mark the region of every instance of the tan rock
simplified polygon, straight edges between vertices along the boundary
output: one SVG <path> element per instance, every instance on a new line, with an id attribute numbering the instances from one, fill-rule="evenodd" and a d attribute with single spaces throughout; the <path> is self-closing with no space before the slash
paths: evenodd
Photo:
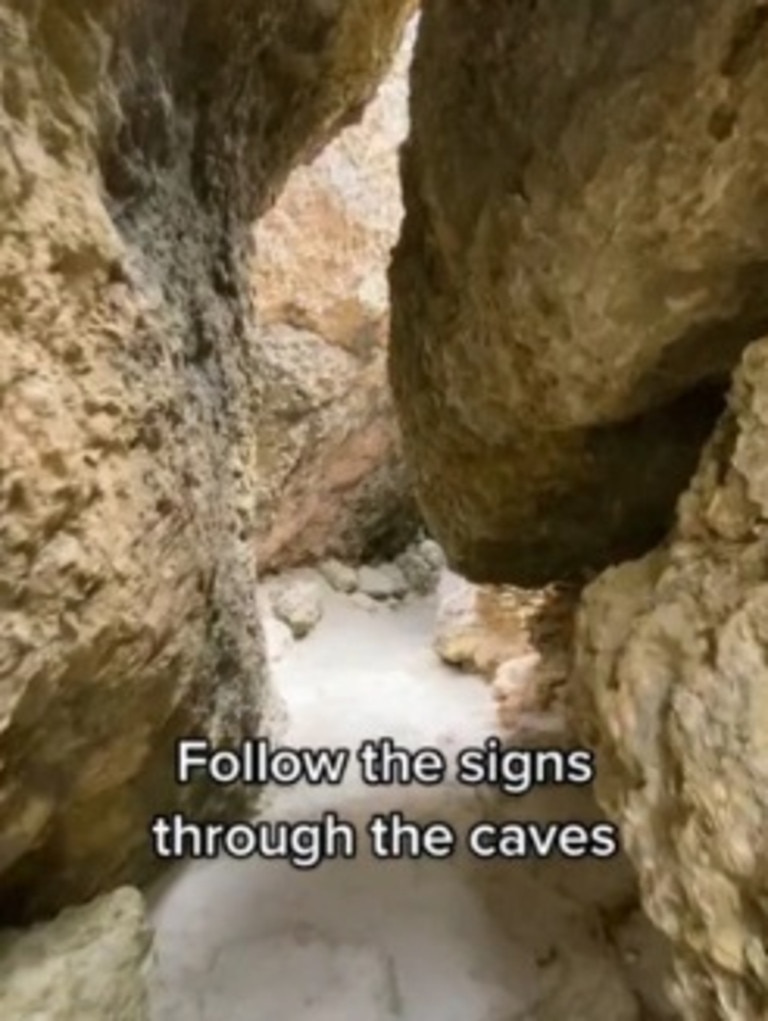
<path id="1" fill-rule="evenodd" d="M 146 830 L 153 813 L 177 807 L 198 818 L 240 814 L 250 806 L 246 791 L 173 783 L 173 746 L 179 736 L 200 735 L 225 744 L 257 732 L 264 704 L 262 639 L 255 598 L 256 443 L 261 356 L 251 331 L 247 240 L 254 217 L 267 206 L 294 164 L 323 142 L 369 96 L 395 47 L 411 4 L 397 0 L 355 0 L 344 5 L 237 2 L 222 8 L 182 0 L 170 5 L 93 0 L 23 4 L 0 0 L 0 564 L 0 917 L 17 919 L 53 909 L 124 881 L 141 881 L 156 868 Z"/>
<path id="2" fill-rule="evenodd" d="M 414 32 L 412 23 L 390 73 L 360 124 L 345 131 L 314 163 L 296 169 L 279 201 L 257 225 L 253 281 L 262 333 L 264 401 L 259 426 L 259 553 L 263 569 L 272 570 L 332 554 L 355 561 L 395 552 L 413 532 L 415 516 L 386 378 L 385 352 L 389 323 L 386 269 L 402 216 L 397 150 L 407 130 L 407 77 Z"/>
<path id="3" fill-rule="evenodd" d="M 569 648 L 572 618 L 575 608 L 575 594 L 570 590 L 553 586 L 541 591 L 528 591 L 509 586 L 478 586 L 454 576 L 445 582 L 438 612 L 435 641 L 435 649 L 443 660 L 470 672 L 492 677 L 500 666 L 508 660 L 527 655 L 538 648 L 558 649 L 563 652 Z"/>
<path id="4" fill-rule="evenodd" d="M 645 907 L 676 945 L 682 1017 L 690 1021 L 763 1021 L 768 1015 L 768 774 L 768 681 L 765 650 L 768 639 L 768 424 L 768 351 L 760 338 L 767 323 L 765 166 L 768 153 L 768 21 L 764 5 L 745 0 L 632 0 L 619 4 L 512 4 L 499 0 L 437 0 L 424 8 L 412 79 L 412 132 L 404 155 L 405 222 L 391 272 L 393 298 L 390 372 L 409 461 L 428 524 L 456 570 L 477 581 L 531 586 L 604 568 L 628 557 L 644 557 L 609 569 L 587 589 L 577 640 L 576 702 L 583 740 L 597 745 L 599 791 L 607 810 L 622 823 L 625 843 L 639 871 Z M 746 348 L 730 410 L 723 416 L 723 393 Z M 526 706 L 518 677 L 509 688 Z"/>
<path id="5" fill-rule="evenodd" d="M 668 545 L 643 559 L 608 571 L 587 589 L 577 631 L 577 702 L 583 735 L 598 747 L 598 792 L 608 811 L 622 823 L 625 844 L 639 871 L 646 910 L 676 945 L 682 1016 L 689 1020 L 762 1021 L 768 1014 L 768 957 L 765 950 L 768 919 L 768 675 L 765 652 L 768 635 L 768 340 L 747 348 L 728 411 L 707 449 L 692 485 L 679 504 L 677 525 Z"/>
<path id="6" fill-rule="evenodd" d="M 442 595 L 439 605 L 434 646 L 440 658 L 450 665 L 491 678 L 501 663 L 524 649 L 524 638 L 518 616 L 514 613 L 509 614 L 500 628 L 491 628 L 482 617 L 482 610 L 494 597 L 494 590 L 490 587 L 483 590 L 471 583 L 459 578 L 451 579 L 450 590 Z M 481 603 L 481 593 L 486 596 Z"/>
<path id="7" fill-rule="evenodd" d="M 393 264 L 391 373 L 409 463 L 428 524 L 457 571 L 477 581 L 536 586 L 641 554 L 661 539 L 673 519 L 675 500 L 695 469 L 699 451 L 722 409 L 721 395 L 738 354 L 768 320 L 764 267 L 768 228 L 762 197 L 768 139 L 768 53 L 762 9 L 750 0 L 650 0 L 600 5 L 437 0 L 423 8 L 413 74 L 412 130 L 404 157 L 406 219 Z"/>
<path id="8" fill-rule="evenodd" d="M 571 642 L 576 593 L 566 588 L 551 587 L 541 591 L 527 591 L 508 586 L 478 586 L 449 575 L 443 582 L 434 642 L 435 651 L 446 662 L 465 671 L 479 674 L 491 681 L 501 727 L 519 743 L 523 737 L 541 739 L 547 736 L 563 737 L 566 726 L 563 702 L 564 688 L 570 670 Z"/>
<path id="9" fill-rule="evenodd" d="M 402 573 L 410 590 L 416 594 L 424 596 L 432 594 L 438 587 L 440 579 L 441 567 L 435 564 L 435 559 L 431 546 L 426 546 L 426 553 L 423 544 L 414 543 L 405 550 L 396 559 L 396 564 Z"/>
<path id="10" fill-rule="evenodd" d="M 330 587 L 335 591 L 349 594 L 357 590 L 358 584 L 358 574 L 357 569 L 336 559 L 331 558 L 318 565 L 318 571 Z"/>
<path id="11" fill-rule="evenodd" d="M 272 593 L 272 608 L 275 616 L 289 627 L 294 638 L 301 639 L 305 637 L 315 628 L 322 618 L 324 610 L 323 595 L 319 582 L 306 579 L 287 579 Z"/>
<path id="12" fill-rule="evenodd" d="M 263 571 L 273 571 L 331 555 L 355 563 L 402 548 L 415 529 L 415 516 L 389 395 L 384 384 L 383 351 L 365 366 L 354 355 L 334 346 L 316 334 L 284 325 L 263 330 L 260 341 L 263 400 L 259 426 L 258 535 L 259 563 Z"/>
<path id="13" fill-rule="evenodd" d="M 296 168 L 274 207 L 260 220 L 255 229 L 256 251 L 253 273 L 256 309 L 264 325 L 285 324 L 317 333 L 329 343 L 362 354 L 386 342 L 389 300 L 386 270 L 390 251 L 397 239 L 403 215 L 397 152 L 408 131 L 408 76 L 415 32 L 412 22 L 392 67 L 359 123 L 344 130 L 312 163 Z"/>
<path id="14" fill-rule="evenodd" d="M 145 981 L 146 964 L 151 944 L 151 936 L 140 893 L 124 887 L 83 907 L 68 909 L 51 922 L 36 926 L 26 932 L 0 931 L 0 1015 L 5 1021 L 149 1021 L 149 1006 Z"/>

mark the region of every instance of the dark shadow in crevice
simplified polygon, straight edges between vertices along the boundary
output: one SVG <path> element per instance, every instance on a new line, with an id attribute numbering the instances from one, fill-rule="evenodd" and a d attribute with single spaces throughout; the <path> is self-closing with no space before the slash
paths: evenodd
<path id="1" fill-rule="evenodd" d="M 700 460 L 701 452 L 725 408 L 729 381 L 723 378 L 707 381 L 665 405 L 623 423 L 590 429 L 582 433 L 578 475 L 570 475 L 561 491 L 538 494 L 535 509 L 526 511 L 525 527 L 521 527 L 520 507 L 510 503 L 509 524 L 499 539 L 481 539 L 463 548 L 461 557 L 452 559 L 452 569 L 474 582 L 539 588 L 554 582 L 582 583 L 614 563 L 642 556 L 665 539 L 673 525 L 678 497 L 687 488 Z"/>

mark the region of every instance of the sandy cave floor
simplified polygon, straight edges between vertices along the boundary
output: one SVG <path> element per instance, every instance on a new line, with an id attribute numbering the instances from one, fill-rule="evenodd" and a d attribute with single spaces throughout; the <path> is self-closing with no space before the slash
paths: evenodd
<path id="1" fill-rule="evenodd" d="M 361 839 L 361 855 L 353 861 L 328 862 L 307 873 L 280 862 L 223 859 L 182 865 L 157 888 L 152 898 L 157 937 L 151 985 L 154 1021 L 461 1021 L 653 1021 L 670 1016 L 661 993 L 665 961 L 662 947 L 636 910 L 629 871 L 624 861 L 480 861 L 464 853 L 445 861 L 379 861 L 369 856 Z M 484 682 L 452 671 L 439 662 L 430 647 L 435 609 L 434 599 L 410 600 L 397 609 L 382 606 L 372 611 L 327 588 L 324 617 L 311 636 L 295 644 L 274 665 L 275 682 L 289 715 L 281 741 L 293 745 L 357 747 L 363 739 L 389 736 L 410 747 L 438 746 L 449 759 L 463 746 L 479 744 L 496 729 L 492 699 Z M 399 810 L 416 819 L 449 821 L 458 832 L 481 818 L 590 819 L 596 813 L 587 794 L 575 789 L 539 790 L 523 798 L 509 798 L 451 784 L 435 788 L 364 787 L 353 768 L 341 787 L 277 789 L 264 805 L 268 816 L 301 821 L 333 808 L 362 831 L 373 812 Z"/>

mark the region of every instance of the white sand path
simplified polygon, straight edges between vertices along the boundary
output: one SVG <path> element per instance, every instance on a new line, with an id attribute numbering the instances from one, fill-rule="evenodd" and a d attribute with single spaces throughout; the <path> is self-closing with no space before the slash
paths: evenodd
<path id="1" fill-rule="evenodd" d="M 589 818 L 593 810 L 587 795 L 574 789 L 541 790 L 524 798 L 502 798 L 448 782 L 437 787 L 365 787 L 353 766 L 340 787 L 273 789 L 264 807 L 268 818 L 311 820 L 330 808 L 356 824 L 362 837 L 355 861 L 330 861 L 311 871 L 299 871 L 280 861 L 222 859 L 180 866 L 155 892 L 156 960 L 152 982 L 154 1021 L 643 1021 L 660 1016 L 653 1002 L 659 986 L 657 948 L 645 925 L 627 906 L 632 889 L 624 862 L 480 861 L 463 852 L 446 861 L 415 860 L 379 861 L 368 854 L 364 826 L 373 813 L 401 810 L 411 818 L 448 821 L 459 834 L 487 815 L 545 819 Z M 463 746 L 480 745 L 495 729 L 493 706 L 485 683 L 445 669 L 430 649 L 435 604 L 428 599 L 371 612 L 328 590 L 323 620 L 309 637 L 295 644 L 275 666 L 275 683 L 289 713 L 285 744 L 357 748 L 363 739 L 388 736 L 411 748 L 437 746 L 450 761 Z M 628 916 L 605 937 L 606 920 L 624 913 Z M 631 986 L 640 986 L 649 994 L 638 999 Z"/>

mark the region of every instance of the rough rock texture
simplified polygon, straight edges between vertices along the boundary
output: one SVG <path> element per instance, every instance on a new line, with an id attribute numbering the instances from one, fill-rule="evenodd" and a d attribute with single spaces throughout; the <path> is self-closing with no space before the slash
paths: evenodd
<path id="1" fill-rule="evenodd" d="M 476 580 L 535 586 L 648 551 L 670 526 L 675 501 L 695 469 L 698 453 L 722 408 L 723 383 L 746 343 L 762 334 L 768 323 L 766 162 L 768 158 L 768 18 L 765 5 L 751 0 L 626 0 L 620 3 L 511 3 L 506 0 L 434 0 L 423 11 L 412 78 L 411 133 L 404 158 L 405 220 L 391 275 L 393 291 L 391 374 L 408 456 L 425 517 L 456 570 Z"/>
<path id="2" fill-rule="evenodd" d="M 294 638 L 299 639 L 306 637 L 320 621 L 323 615 L 323 593 L 319 583 L 311 580 L 286 580 L 272 595 L 272 608 L 277 619 L 288 625 Z"/>
<path id="3" fill-rule="evenodd" d="M 259 728 L 263 655 L 255 601 L 255 448 L 260 362 L 249 324 L 251 226 L 298 158 L 312 151 L 368 97 L 393 52 L 410 5 L 402 0 L 359 0 L 345 4 L 234 0 L 223 7 L 212 0 L 33 0 L 0 0 L 0 806 L 0 917 L 19 919 L 146 875 L 153 866 L 145 826 L 153 813 L 179 807 L 200 818 L 241 812 L 245 793 L 172 783 L 172 744 L 179 735 L 199 734 L 225 744 Z"/>
<path id="4" fill-rule="evenodd" d="M 414 543 L 401 553 L 396 559 L 396 564 L 403 575 L 408 586 L 414 593 L 425 596 L 434 592 L 438 587 L 442 570 L 444 566 L 444 560 L 442 552 L 438 545 L 431 540 L 425 540 L 419 543 Z"/>
<path id="5" fill-rule="evenodd" d="M 680 501 L 676 528 L 667 546 L 641 560 L 608 571 L 587 589 L 577 632 L 577 705 L 586 738 L 598 746 L 599 796 L 623 826 L 625 844 L 640 873 L 646 909 L 676 944 L 684 1017 L 697 1021 L 762 1021 L 768 1014 L 768 669 L 765 653 L 768 637 L 768 340 L 749 347 L 735 383 L 730 410 L 718 427 L 690 489 Z"/>
<path id="6" fill-rule="evenodd" d="M 332 589 L 339 592 L 350 593 L 356 591 L 358 586 L 358 574 L 357 569 L 332 557 L 318 565 L 318 570 L 320 574 Z"/>
<path id="7" fill-rule="evenodd" d="M 315 331 L 330 343 L 352 351 L 384 342 L 389 301 L 386 271 L 390 248 L 396 241 L 402 218 L 402 200 L 398 169 L 398 149 L 408 130 L 408 76 L 417 26 L 411 21 L 395 60 L 359 124 L 348 127 L 310 164 L 295 168 L 278 201 L 255 227 L 256 253 L 253 271 L 254 299 L 261 323 L 285 323 Z"/>
<path id="8" fill-rule="evenodd" d="M 280 199 L 256 227 L 255 300 L 261 328 L 264 402 L 259 427 L 259 559 L 264 569 L 275 569 L 315 559 L 328 553 L 356 561 L 397 550 L 411 535 L 415 516 L 386 376 L 386 343 L 389 325 L 386 267 L 401 224 L 402 210 L 397 151 L 407 129 L 407 78 L 416 27 L 411 23 L 391 72 L 359 125 L 346 130 L 313 164 L 296 169 Z"/>
<path id="9" fill-rule="evenodd" d="M 152 942 L 141 896 L 135 889 L 122 888 L 83 907 L 68 909 L 52 922 L 34 927 L 26 932 L 0 932 L 0 1015 L 4 1021 L 148 1021 L 150 1015 L 145 980 L 145 964 Z"/>
<path id="10" fill-rule="evenodd" d="M 530 651 L 532 646 L 557 645 L 563 653 L 570 648 L 576 593 L 568 588 L 554 586 L 540 591 L 521 590 L 510 586 L 477 586 L 454 576 L 447 576 L 442 586 L 434 644 L 437 653 L 447 663 L 490 678 L 505 660 Z"/>
<path id="11" fill-rule="evenodd" d="M 518 742 L 523 734 L 564 734 L 567 725 L 563 708 L 565 684 L 571 667 L 571 649 L 577 593 L 571 588 L 554 586 L 534 592 L 507 586 L 478 586 L 447 573 L 441 580 L 434 648 L 443 661 L 464 671 L 480 674 L 491 682 L 502 729 Z"/>
<path id="12" fill-rule="evenodd" d="M 763 1021 L 768 1015 L 768 680 L 765 651 L 768 640 L 768 349 L 765 341 L 747 351 L 728 413 L 722 396 L 745 348 L 768 332 L 768 120 L 768 6 L 761 0 L 629 0 L 595 3 L 435 0 L 424 9 L 412 80 L 411 135 L 403 163 L 407 218 L 391 272 L 394 301 L 390 372 L 420 503 L 452 566 L 476 580 L 531 586 L 600 569 L 627 557 L 648 556 L 607 572 L 588 588 L 576 641 L 578 709 L 584 740 L 599 747 L 599 792 L 608 811 L 622 822 L 626 844 L 639 870 L 646 908 L 677 946 L 681 1009 L 691 1021 Z M 720 422 L 697 472 L 700 450 Z"/>
<path id="13" fill-rule="evenodd" d="M 316 333 L 286 325 L 276 325 L 263 330 L 259 339 L 263 409 L 258 428 L 259 512 L 258 552 L 261 569 L 275 571 L 333 555 L 355 563 L 401 550 L 416 530 L 416 515 L 401 455 L 390 394 L 385 385 L 384 352 L 380 350 L 368 361 L 329 343 Z"/>

